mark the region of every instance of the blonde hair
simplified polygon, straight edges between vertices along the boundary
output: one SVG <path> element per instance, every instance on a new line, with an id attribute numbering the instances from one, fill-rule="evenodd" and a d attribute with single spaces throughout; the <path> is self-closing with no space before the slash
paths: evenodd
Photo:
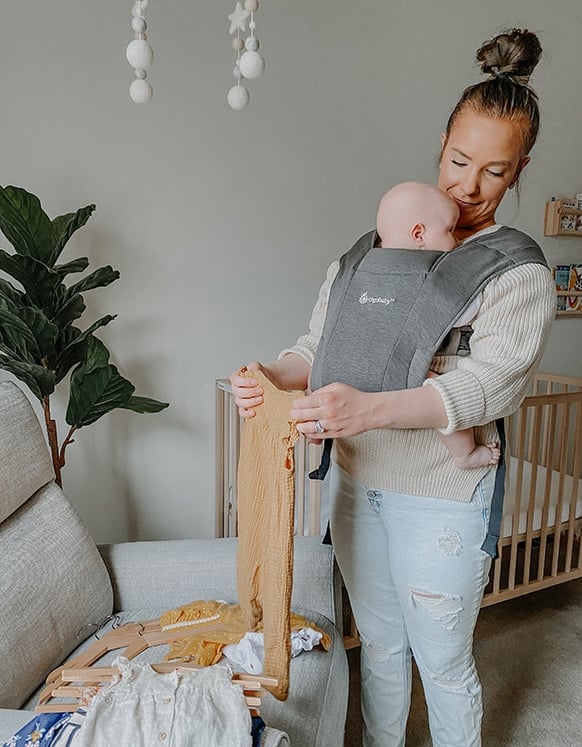
<path id="1" fill-rule="evenodd" d="M 487 79 L 466 88 L 450 115 L 445 133 L 447 139 L 457 119 L 465 109 L 470 109 L 476 113 L 514 123 L 519 129 L 521 135 L 523 155 L 527 155 L 533 146 L 537 138 L 540 120 L 537 93 L 529 86 L 529 79 L 542 54 L 542 47 L 536 34 L 524 29 L 510 29 L 483 43 L 476 53 L 476 60 L 479 64 L 482 72 L 489 75 Z"/>

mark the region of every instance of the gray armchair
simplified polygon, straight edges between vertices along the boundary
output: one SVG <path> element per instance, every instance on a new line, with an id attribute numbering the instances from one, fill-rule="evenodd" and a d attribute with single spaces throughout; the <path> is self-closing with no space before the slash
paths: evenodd
<path id="1" fill-rule="evenodd" d="M 196 599 L 220 599 L 236 602 L 236 539 L 185 540 L 126 543 L 97 547 L 53 478 L 52 464 L 38 420 L 23 392 L 11 382 L 0 383 L 0 744 L 31 719 L 37 696 L 47 674 L 64 661 L 76 655 L 93 641 L 91 624 L 115 612 L 122 622 L 156 618 L 161 612 Z M 291 744 L 295 747 L 342 747 L 348 690 L 347 660 L 340 630 L 340 585 L 331 550 L 316 537 L 296 537 L 292 607 L 332 635 L 331 651 L 314 650 L 291 661 L 291 686 L 288 700 L 282 703 L 267 695 L 260 711 L 268 727 L 263 736 L 263 746 Z M 153 661 L 162 660 L 164 649 L 150 649 L 140 656 Z M 114 657 L 114 651 L 99 662 L 105 664 Z"/>

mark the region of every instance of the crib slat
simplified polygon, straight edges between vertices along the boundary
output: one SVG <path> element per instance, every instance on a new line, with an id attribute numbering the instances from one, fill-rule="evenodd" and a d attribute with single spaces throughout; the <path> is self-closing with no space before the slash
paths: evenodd
<path id="1" fill-rule="evenodd" d="M 535 514 L 536 494 L 538 471 L 538 459 L 540 444 L 540 439 L 541 423 L 543 412 L 543 407 L 539 406 L 534 408 L 533 421 L 533 433 L 530 432 L 531 442 L 530 479 L 526 524 L 526 539 L 523 578 L 523 583 L 527 586 L 530 582 L 530 569 L 532 557 L 533 529 L 533 522 Z"/>
<path id="2" fill-rule="evenodd" d="M 545 475 L 544 496 L 541 520 L 541 532 L 538 562 L 537 581 L 544 579 L 547 542 L 549 529 L 548 525 L 549 511 L 551 499 L 551 492 L 555 442 L 555 433 L 557 414 L 557 406 L 553 405 L 548 408 L 544 408 L 544 422 L 542 442 L 543 446 L 543 456 L 542 461 L 546 470 Z"/>
<path id="3" fill-rule="evenodd" d="M 321 480 L 309 480 L 308 499 L 308 529 L 309 535 L 319 535 L 321 532 L 320 524 L 321 508 Z M 314 470 L 319 466 L 321 455 L 321 447 L 314 444 L 309 444 L 308 450 L 309 464 L 309 471 Z"/>
<path id="4" fill-rule="evenodd" d="M 518 423 L 517 428 L 518 438 L 516 458 L 517 458 L 517 468 L 515 478 L 515 493 L 514 508 L 512 518 L 512 533 L 510 553 L 509 568 L 508 589 L 515 589 L 516 577 L 519 525 L 523 485 L 524 457 L 524 451 L 526 448 L 526 439 L 528 415 L 528 407 L 522 406 L 518 412 Z"/>
<path id="5" fill-rule="evenodd" d="M 228 458 L 230 470 L 230 476 L 228 488 L 228 537 L 238 536 L 238 460 L 242 430 L 244 426 L 244 419 L 239 415 L 238 410 L 232 395 L 229 400 L 229 409 L 228 414 L 230 439 L 228 446 L 229 450 L 228 454 Z"/>
<path id="6" fill-rule="evenodd" d="M 492 594 L 496 595 L 500 592 L 501 577 L 501 573 L 503 557 L 502 553 L 504 549 L 500 548 L 500 554 L 495 560 L 493 566 L 493 583 Z"/>
<path id="7" fill-rule="evenodd" d="M 570 425 L 570 417 L 571 405 L 566 403 L 560 405 L 558 409 L 560 414 L 558 428 L 560 436 L 559 465 L 559 474 L 556 501 L 555 528 L 551 575 L 554 576 L 558 574 L 562 536 L 560 529 L 562 522 L 562 517 L 567 467 L 567 444 Z"/>
<path id="8" fill-rule="evenodd" d="M 576 508 L 580 469 L 580 449 L 576 448 L 574 452 L 572 473 L 573 473 L 572 485 L 570 493 L 570 502 L 568 524 L 566 553 L 565 572 L 567 573 L 571 570 L 572 564 L 573 544 L 574 544 L 576 524 Z M 576 432 L 575 445 L 577 444 L 579 435 L 582 430 L 582 403 L 578 402 L 576 408 Z"/>
<path id="9" fill-rule="evenodd" d="M 215 487 L 216 501 L 215 524 L 215 537 L 224 537 L 225 525 L 224 484 L 226 472 L 224 441 L 225 436 L 224 429 L 224 417 L 225 399 L 224 392 L 217 381 L 215 396 Z"/>

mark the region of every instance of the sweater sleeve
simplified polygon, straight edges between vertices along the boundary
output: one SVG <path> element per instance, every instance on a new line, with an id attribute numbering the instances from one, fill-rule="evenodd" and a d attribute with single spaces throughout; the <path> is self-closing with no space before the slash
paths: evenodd
<path id="1" fill-rule="evenodd" d="M 308 362 L 310 366 L 312 365 L 322 332 L 327 310 L 330 290 L 339 269 L 339 261 L 335 261 L 328 267 L 326 278 L 320 289 L 317 302 L 314 307 L 309 324 L 309 331 L 298 339 L 294 346 L 282 350 L 278 357 L 280 359 L 285 355 L 291 353 L 298 354 Z"/>
<path id="2" fill-rule="evenodd" d="M 470 341 L 471 355 L 458 359 L 458 367 L 435 378 L 427 379 L 423 385 L 433 386 L 439 393 L 444 403 L 448 419 L 448 426 L 440 431 L 445 435 L 458 430 L 487 423 L 510 414 L 518 408 L 526 395 L 529 385 L 541 358 L 555 313 L 556 303 L 555 285 L 549 269 L 539 264 L 525 264 L 507 271 L 488 283 L 483 292 L 483 303 L 472 325 L 474 330 Z"/>

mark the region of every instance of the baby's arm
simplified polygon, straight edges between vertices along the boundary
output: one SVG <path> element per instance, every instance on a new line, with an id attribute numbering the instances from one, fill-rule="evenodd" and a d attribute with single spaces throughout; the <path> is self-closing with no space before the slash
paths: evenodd
<path id="1" fill-rule="evenodd" d="M 473 428 L 469 428 L 446 435 L 439 434 L 439 436 L 453 458 L 457 467 L 461 469 L 474 469 L 486 466 L 493 466 L 497 464 L 500 458 L 500 449 L 497 443 L 491 443 L 484 445 L 477 445 L 475 441 Z"/>
<path id="2" fill-rule="evenodd" d="M 457 467 L 461 469 L 474 469 L 486 466 L 493 466 L 497 464 L 500 458 L 500 449 L 497 443 L 492 443 L 484 445 L 477 445 L 475 441 L 474 428 L 468 428 L 445 435 L 439 433 L 440 440 L 447 448 L 454 460 Z M 430 369 L 426 378 L 433 378 L 439 375 Z"/>

